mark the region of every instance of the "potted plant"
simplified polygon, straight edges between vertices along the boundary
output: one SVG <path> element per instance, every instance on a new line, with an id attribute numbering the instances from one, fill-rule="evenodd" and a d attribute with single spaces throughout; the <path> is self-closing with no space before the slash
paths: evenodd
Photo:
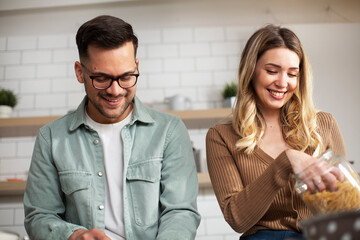
<path id="1" fill-rule="evenodd" d="M 11 117 L 13 108 L 17 105 L 18 99 L 17 101 L 17 97 L 11 90 L 5 89 L 0 89 L 0 118 L 7 118 Z"/>
<path id="2" fill-rule="evenodd" d="M 233 107 L 235 100 L 237 92 L 237 83 L 233 81 L 234 82 L 226 83 L 226 84 L 222 92 L 223 100 L 224 98 L 224 106 L 225 108 L 229 108 Z"/>

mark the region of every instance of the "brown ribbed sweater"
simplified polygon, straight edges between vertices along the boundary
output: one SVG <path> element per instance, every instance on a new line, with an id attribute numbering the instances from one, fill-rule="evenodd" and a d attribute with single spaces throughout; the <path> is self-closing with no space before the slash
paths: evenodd
<path id="1" fill-rule="evenodd" d="M 250 235 L 261 229 L 285 230 L 301 232 L 300 221 L 312 215 L 301 199 L 296 193 L 294 188 L 295 180 L 293 177 L 293 170 L 285 152 L 282 152 L 279 156 L 274 159 L 257 147 L 252 154 L 248 155 L 243 152 L 236 149 L 235 144 L 239 137 L 233 129 L 231 123 L 226 124 L 219 124 L 209 129 L 206 138 L 206 149 L 208 168 L 211 180 L 215 194 L 226 221 L 236 232 L 243 233 L 243 236 Z M 342 136 L 336 121 L 331 114 L 323 112 L 318 112 L 317 117 L 318 131 L 322 138 L 325 147 L 332 149 L 335 154 L 341 154 L 345 156 L 345 148 Z"/>

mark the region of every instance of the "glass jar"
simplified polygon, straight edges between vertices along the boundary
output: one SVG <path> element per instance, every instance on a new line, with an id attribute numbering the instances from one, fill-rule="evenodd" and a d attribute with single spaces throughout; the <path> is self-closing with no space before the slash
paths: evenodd
<path id="1" fill-rule="evenodd" d="M 315 215 L 340 212 L 352 211 L 360 209 L 360 180 L 359 176 L 348 161 L 343 157 L 339 155 L 334 155 L 332 151 L 328 150 L 316 161 L 301 172 L 295 175 L 296 182 L 295 186 L 296 192 L 300 195 L 302 199 L 312 212 Z M 328 180 L 329 173 L 335 182 L 331 185 Z M 316 187 L 321 183 L 324 189 L 322 189 Z"/>

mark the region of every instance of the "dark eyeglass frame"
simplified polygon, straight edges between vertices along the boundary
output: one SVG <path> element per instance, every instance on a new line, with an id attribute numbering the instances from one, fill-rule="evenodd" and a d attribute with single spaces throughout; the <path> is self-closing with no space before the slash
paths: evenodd
<path id="1" fill-rule="evenodd" d="M 84 71 L 89 77 L 92 81 L 92 85 L 95 89 L 102 90 L 108 89 L 113 83 L 115 80 L 121 88 L 126 89 L 130 88 L 136 85 L 137 83 L 138 78 L 140 75 L 138 68 L 137 71 L 138 69 L 138 74 L 125 74 L 121 76 L 115 78 L 111 76 L 107 75 L 103 75 L 106 77 L 112 80 L 109 85 L 108 87 L 104 88 L 99 88 L 94 85 L 94 80 L 96 77 L 100 77 L 100 75 L 90 75 L 87 69 L 83 63 L 81 63 L 81 65 Z M 119 79 L 125 75 L 130 76 L 135 76 L 136 78 L 134 84 L 130 86 L 125 87 L 120 84 L 121 80 Z"/>

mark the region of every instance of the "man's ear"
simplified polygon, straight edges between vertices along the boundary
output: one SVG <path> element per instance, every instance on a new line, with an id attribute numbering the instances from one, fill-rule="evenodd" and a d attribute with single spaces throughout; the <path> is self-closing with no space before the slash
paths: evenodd
<path id="1" fill-rule="evenodd" d="M 136 57 L 135 62 L 137 66 L 138 69 L 139 66 L 139 59 L 137 58 Z"/>
<path id="2" fill-rule="evenodd" d="M 80 62 L 76 61 L 74 66 L 75 72 L 78 82 L 83 83 L 84 83 L 84 74 L 82 66 Z"/>

